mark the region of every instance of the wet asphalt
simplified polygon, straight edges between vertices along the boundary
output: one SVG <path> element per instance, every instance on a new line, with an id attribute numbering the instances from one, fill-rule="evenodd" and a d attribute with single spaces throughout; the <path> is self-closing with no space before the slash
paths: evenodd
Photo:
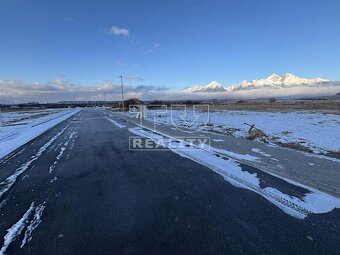
<path id="1" fill-rule="evenodd" d="M 32 232 L 30 241 L 21 246 L 26 228 L 8 246 L 6 254 L 162 254 L 340 254 L 340 210 L 334 210 L 330 213 L 310 215 L 302 221 L 287 214 L 261 196 L 251 191 L 235 187 L 210 169 L 170 151 L 129 151 L 129 138 L 132 134 L 127 129 L 134 126 L 119 119 L 114 120 L 127 127 L 120 128 L 112 124 L 100 109 L 84 109 L 75 115 L 14 152 L 0 161 L 0 181 L 4 180 L 33 156 L 40 148 L 65 127 L 68 127 L 27 170 L 17 178 L 16 182 L 0 199 L 0 246 L 9 228 L 19 221 L 32 204 L 45 206 L 41 216 L 41 222 Z M 306 192 L 272 176 L 263 176 L 264 181 L 261 185 L 279 185 L 281 189 L 295 195 Z M 248 167 L 248 171 L 257 171 Z"/>

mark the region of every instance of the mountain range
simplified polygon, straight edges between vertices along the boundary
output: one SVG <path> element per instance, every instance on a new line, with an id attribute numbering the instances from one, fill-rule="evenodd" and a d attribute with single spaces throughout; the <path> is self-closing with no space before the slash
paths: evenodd
<path id="1" fill-rule="evenodd" d="M 329 86 L 333 86 L 340 85 L 340 82 L 318 78 L 306 79 L 308 78 L 302 78 L 290 73 L 280 75 L 278 74 L 273 74 L 264 79 L 260 79 L 256 80 L 248 81 L 245 80 L 238 84 L 233 84 L 229 86 L 225 87 L 215 81 L 212 82 L 207 85 L 203 86 L 194 86 L 186 88 L 183 91 L 187 93 L 202 92 L 230 92 L 242 90 L 248 90 L 264 88 L 268 88 L 281 89 L 302 86 L 306 87 L 310 86 L 312 87 Z"/>

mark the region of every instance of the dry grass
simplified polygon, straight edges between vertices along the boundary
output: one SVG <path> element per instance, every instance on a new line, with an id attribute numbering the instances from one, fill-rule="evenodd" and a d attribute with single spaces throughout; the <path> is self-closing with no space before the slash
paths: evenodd
<path id="1" fill-rule="evenodd" d="M 336 151 L 329 151 L 326 153 L 326 157 L 327 156 L 335 158 L 340 159 L 340 150 Z"/>
<path id="2" fill-rule="evenodd" d="M 54 112 L 49 112 L 51 113 L 42 113 L 29 116 L 23 117 L 24 118 L 15 119 L 11 121 L 8 121 L 6 124 L 8 125 L 19 122 L 27 120 L 35 119 L 47 116 L 51 114 L 52 113 Z"/>
<path id="3" fill-rule="evenodd" d="M 240 104 L 240 101 L 233 101 L 215 104 L 209 106 L 210 111 L 225 110 L 241 110 L 254 111 L 277 112 L 286 112 L 302 110 L 310 110 L 321 111 L 325 113 L 340 114 L 340 99 L 336 99 L 332 100 L 290 100 L 273 102 L 265 101 L 242 101 Z"/>
<path id="4" fill-rule="evenodd" d="M 276 144 L 280 145 L 280 146 L 293 149 L 297 150 L 302 151 L 313 153 L 314 152 L 310 149 L 304 146 L 299 143 L 295 142 L 290 142 L 286 143 L 280 142 L 276 142 Z"/>

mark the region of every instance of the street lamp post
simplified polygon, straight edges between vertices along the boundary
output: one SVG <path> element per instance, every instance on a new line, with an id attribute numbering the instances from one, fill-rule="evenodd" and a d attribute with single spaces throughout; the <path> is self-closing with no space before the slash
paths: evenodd
<path id="1" fill-rule="evenodd" d="M 121 84 L 122 98 L 122 110 L 124 113 L 124 97 L 123 82 L 123 76 L 119 76 L 121 79 Z"/>
<path id="2" fill-rule="evenodd" d="M 0 111 L 0 127 L 4 126 L 4 122 L 3 122 L 1 110 Z"/>

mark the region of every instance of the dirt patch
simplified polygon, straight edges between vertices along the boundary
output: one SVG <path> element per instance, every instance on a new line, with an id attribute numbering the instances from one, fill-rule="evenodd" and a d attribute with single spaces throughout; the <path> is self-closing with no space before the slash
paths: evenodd
<path id="1" fill-rule="evenodd" d="M 233 133 L 237 131 L 241 131 L 241 129 L 237 128 L 227 128 L 223 129 L 223 132 L 224 134 L 233 135 Z"/>
<path id="2" fill-rule="evenodd" d="M 274 137 L 271 137 L 272 142 L 273 141 L 281 139 L 281 138 L 277 136 L 272 136 Z"/>
<path id="3" fill-rule="evenodd" d="M 281 146 L 284 147 L 293 149 L 297 150 L 302 151 L 313 153 L 314 152 L 310 149 L 300 144 L 301 143 L 293 142 L 284 143 L 282 142 L 276 142 L 276 144 Z"/>
<path id="4" fill-rule="evenodd" d="M 327 156 L 335 158 L 340 159 L 340 150 L 336 151 L 329 151 L 326 153 L 326 157 Z"/>

